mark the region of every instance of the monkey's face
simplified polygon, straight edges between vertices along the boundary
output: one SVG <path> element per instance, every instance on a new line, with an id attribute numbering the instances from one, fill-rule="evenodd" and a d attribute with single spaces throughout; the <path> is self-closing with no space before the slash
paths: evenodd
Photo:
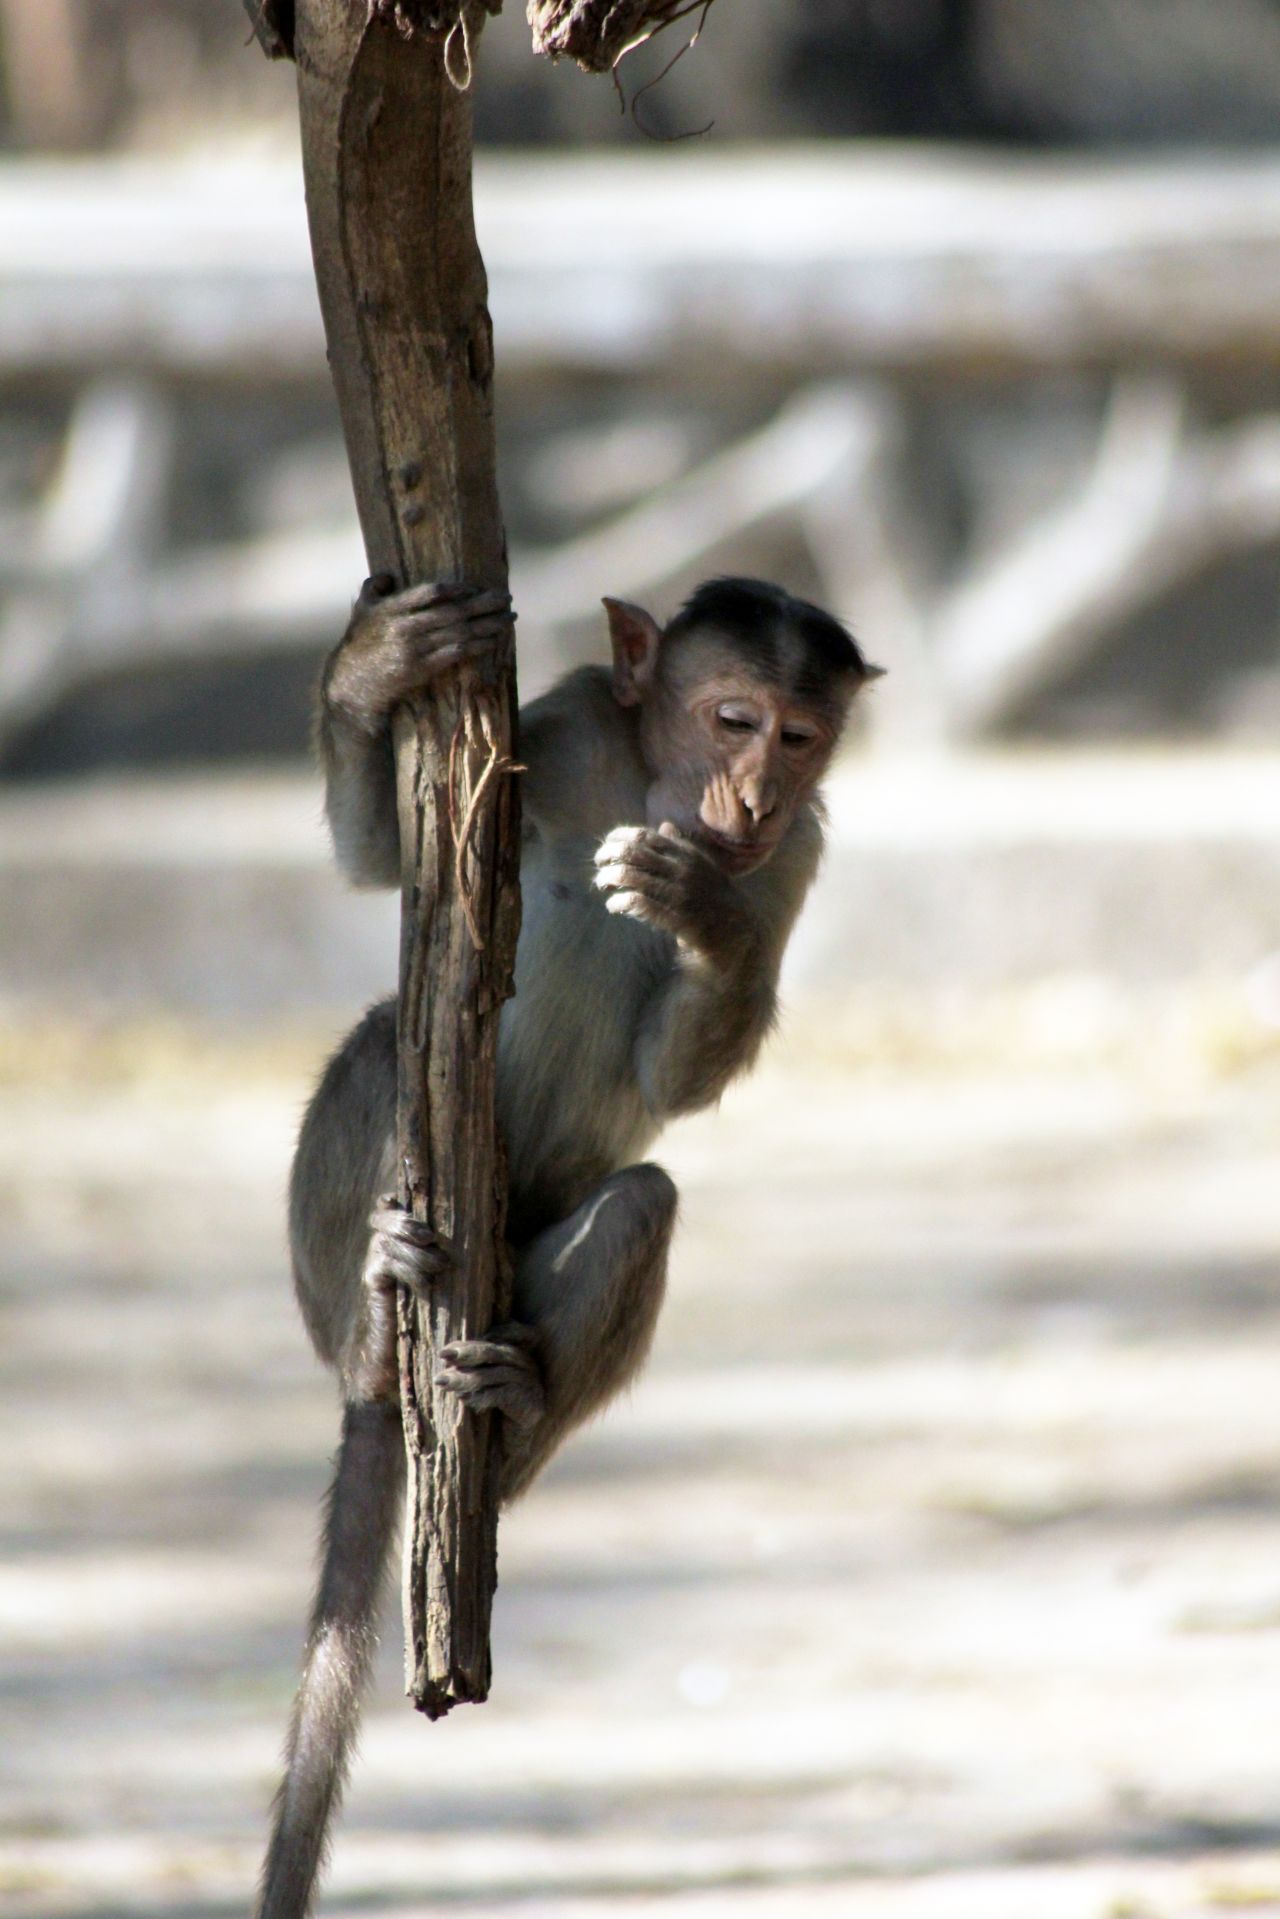
<path id="1" fill-rule="evenodd" d="M 738 877 L 761 867 L 783 839 L 799 807 L 810 798 L 828 766 L 844 720 L 848 697 L 834 689 L 817 698 L 754 673 L 726 648 L 683 645 L 659 675 L 642 713 L 642 742 L 653 779 L 648 794 L 649 824 L 670 821 L 705 849 L 727 871 Z"/>

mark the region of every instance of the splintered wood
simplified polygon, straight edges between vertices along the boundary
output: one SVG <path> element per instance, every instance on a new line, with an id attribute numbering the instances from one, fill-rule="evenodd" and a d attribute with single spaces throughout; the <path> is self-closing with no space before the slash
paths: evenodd
<path id="1" fill-rule="evenodd" d="M 697 16 L 699 25 L 712 0 L 529 0 L 527 16 L 532 30 L 534 51 L 554 59 L 567 55 L 586 71 L 603 72 L 612 69 L 624 55 L 682 17 Z"/>

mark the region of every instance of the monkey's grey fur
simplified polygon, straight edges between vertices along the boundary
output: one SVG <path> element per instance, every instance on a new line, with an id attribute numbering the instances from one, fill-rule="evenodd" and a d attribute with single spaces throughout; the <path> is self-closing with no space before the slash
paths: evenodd
<path id="1" fill-rule="evenodd" d="M 508 1153 L 515 1323 L 445 1350 L 436 1379 L 470 1406 L 504 1413 L 503 1499 L 521 1492 L 571 1429 L 602 1406 L 642 1365 L 658 1316 L 676 1207 L 675 1186 L 657 1165 L 636 1163 L 669 1117 L 708 1105 L 754 1058 L 772 1023 L 782 951 L 822 853 L 817 786 L 853 693 L 872 670 L 829 616 L 754 582 L 709 585 L 664 634 L 638 609 L 608 602 L 617 664 L 575 672 L 520 715 L 523 780 L 522 922 L 514 997 L 501 1016 L 497 1115 Z M 395 1008 L 390 1000 L 369 1010 L 330 1062 L 304 1119 L 291 1181 L 290 1224 L 297 1292 L 312 1342 L 343 1383 L 344 1426 L 325 1530 L 323 1565 L 263 1882 L 260 1919 L 299 1919 L 307 1912 L 350 1753 L 404 1481 L 394 1350 L 394 1289 L 437 1284 L 448 1258 L 431 1233 L 380 1196 L 395 1184 Z M 497 597 L 435 586 L 387 597 L 377 581 L 367 587 L 323 680 L 320 731 L 331 829 L 339 862 L 356 885 L 396 885 L 400 860 L 387 717 L 398 698 L 495 643 L 507 615 Z M 742 710 L 774 730 L 771 749 L 745 738 Z M 770 702 L 801 717 L 781 734 Z M 826 731 L 806 733 L 812 711 Z"/>

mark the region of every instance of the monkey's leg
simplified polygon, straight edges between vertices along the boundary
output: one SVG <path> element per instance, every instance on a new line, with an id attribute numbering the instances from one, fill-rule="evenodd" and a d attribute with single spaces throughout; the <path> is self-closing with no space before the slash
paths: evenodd
<path id="1" fill-rule="evenodd" d="M 521 1251 L 515 1279 L 515 1306 L 520 1325 L 496 1328 L 486 1341 L 456 1342 L 442 1351 L 436 1381 L 477 1410 L 495 1407 L 507 1415 L 502 1493 L 505 1501 L 524 1489 L 568 1433 L 620 1390 L 641 1366 L 651 1343 L 664 1291 L 668 1251 L 678 1203 L 674 1184 L 661 1168 L 647 1164 L 623 1170 L 607 1179 L 569 1218 L 546 1230 Z M 540 1364 L 542 1393 L 537 1390 L 538 1365 L 529 1348 L 534 1341 Z"/>

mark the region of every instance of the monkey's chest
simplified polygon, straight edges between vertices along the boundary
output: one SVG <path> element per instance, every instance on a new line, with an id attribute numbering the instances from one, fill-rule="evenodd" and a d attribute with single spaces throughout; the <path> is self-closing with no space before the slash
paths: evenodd
<path id="1" fill-rule="evenodd" d="M 636 1071 L 636 1046 L 648 1011 L 676 962 L 674 943 L 663 933 L 609 913 L 591 883 L 593 840 L 570 847 L 529 846 L 522 868 L 523 916 L 516 965 L 516 994 L 503 1010 L 498 1057 L 498 1113 L 506 1140 L 514 1206 L 541 1213 L 554 1192 L 554 1208 L 574 1205 L 601 1178 L 641 1153 L 656 1129 L 641 1097 Z"/>

